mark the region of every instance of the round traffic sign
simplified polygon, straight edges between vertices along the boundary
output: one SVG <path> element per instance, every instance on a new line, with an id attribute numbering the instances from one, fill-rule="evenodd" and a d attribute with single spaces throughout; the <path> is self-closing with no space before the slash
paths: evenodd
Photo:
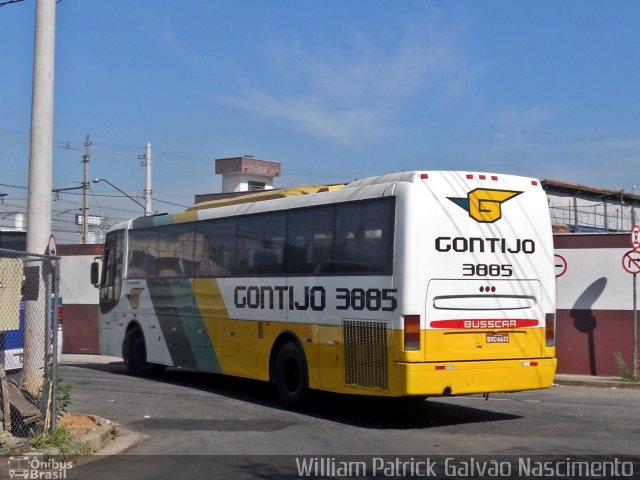
<path id="1" fill-rule="evenodd" d="M 50 235 L 49 241 L 46 249 L 45 254 L 49 256 L 54 257 L 56 256 L 57 250 L 55 239 L 53 235 Z M 50 263 L 51 269 L 55 270 L 56 266 L 56 260 L 52 258 L 51 260 L 50 258 Z"/>
<path id="2" fill-rule="evenodd" d="M 632 250 L 627 252 L 623 256 L 622 261 L 622 265 L 625 271 L 631 274 L 636 275 L 640 273 L 640 251 Z"/>
<path id="3" fill-rule="evenodd" d="M 631 232 L 631 244 L 634 250 L 636 250 L 640 249 L 640 226 L 638 225 L 634 225 Z"/>
<path id="4" fill-rule="evenodd" d="M 558 254 L 554 254 L 555 265 L 555 269 L 556 275 L 555 273 L 556 278 L 561 276 L 565 274 L 567 270 L 567 263 L 566 259 L 562 256 Z"/>
<path id="5" fill-rule="evenodd" d="M 50 236 L 46 252 L 46 255 L 52 256 L 56 256 L 56 250 L 57 252 L 55 239 L 53 235 L 50 235 Z"/>

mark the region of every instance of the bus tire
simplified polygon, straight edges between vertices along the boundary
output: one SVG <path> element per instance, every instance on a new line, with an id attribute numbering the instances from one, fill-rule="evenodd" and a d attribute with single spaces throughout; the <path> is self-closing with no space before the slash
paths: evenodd
<path id="1" fill-rule="evenodd" d="M 167 366 L 147 362 L 146 357 L 146 346 L 142 332 L 137 328 L 132 328 L 126 334 L 123 343 L 122 350 L 122 354 L 125 365 L 130 374 L 141 376 L 148 376 L 162 373 Z"/>
<path id="2" fill-rule="evenodd" d="M 296 343 L 292 341 L 288 341 L 281 346 L 277 354 L 275 361 L 274 380 L 279 398 L 282 404 L 290 408 L 300 405 L 308 391 L 308 374 L 307 365 L 304 353 Z"/>

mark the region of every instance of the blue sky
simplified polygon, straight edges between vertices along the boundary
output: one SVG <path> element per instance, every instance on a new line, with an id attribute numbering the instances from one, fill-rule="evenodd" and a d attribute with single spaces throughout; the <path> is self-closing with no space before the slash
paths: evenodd
<path id="1" fill-rule="evenodd" d="M 82 144 L 87 133 L 92 139 L 90 177 L 103 177 L 135 196 L 144 189 L 144 171 L 138 158 L 147 141 L 152 142 L 154 199 L 156 210 L 178 211 L 192 203 L 194 194 L 219 191 L 221 181 L 213 173 L 213 159 L 246 154 L 282 162 L 283 175 L 275 185 L 336 182 L 394 171 L 416 169 L 447 169 L 512 173 L 630 191 L 640 180 L 640 2 L 568 1 L 276 0 L 63 0 L 58 4 L 56 34 L 54 188 L 77 187 L 82 177 Z M 0 192 L 8 194 L 0 211 L 22 208 L 27 185 L 35 0 L 0 7 L 0 41 L 3 46 L 0 67 Z M 142 213 L 132 201 L 104 196 L 119 194 L 106 184 L 94 185 L 90 214 L 104 213 L 113 221 Z M 54 204 L 54 231 L 70 236 L 81 197 L 64 193 Z"/>

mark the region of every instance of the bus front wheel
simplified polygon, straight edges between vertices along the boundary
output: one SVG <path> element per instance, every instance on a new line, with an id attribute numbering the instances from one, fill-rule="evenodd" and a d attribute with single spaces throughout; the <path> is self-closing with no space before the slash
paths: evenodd
<path id="1" fill-rule="evenodd" d="M 297 344 L 293 341 L 289 341 L 282 346 L 278 352 L 275 363 L 274 379 L 279 399 L 286 406 L 291 408 L 299 405 L 307 394 L 308 388 L 308 374 L 306 360 L 303 352 Z"/>
<path id="2" fill-rule="evenodd" d="M 132 374 L 142 376 L 155 375 L 161 373 L 166 367 L 162 365 L 147 362 L 146 355 L 146 347 L 143 334 L 138 328 L 131 328 L 126 334 L 123 342 L 122 351 L 123 360 L 128 371 Z"/>

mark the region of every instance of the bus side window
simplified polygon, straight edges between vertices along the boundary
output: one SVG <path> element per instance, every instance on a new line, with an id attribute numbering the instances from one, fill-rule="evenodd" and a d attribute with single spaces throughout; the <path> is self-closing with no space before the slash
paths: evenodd
<path id="1" fill-rule="evenodd" d="M 197 256 L 195 262 L 198 265 L 195 272 L 195 276 L 201 277 L 206 276 L 225 276 L 233 274 L 235 270 L 236 256 L 236 239 L 237 221 L 234 219 L 223 219 L 219 220 L 209 220 L 198 223 L 196 229 L 196 235 L 202 238 L 203 247 L 198 258 Z"/>
<path id="2" fill-rule="evenodd" d="M 195 246 L 195 226 L 192 224 L 175 224 L 177 225 L 162 226 L 157 228 L 158 235 L 157 274 L 160 277 L 191 277 Z"/>
<path id="3" fill-rule="evenodd" d="M 392 268 L 393 216 L 393 204 L 391 200 L 386 199 L 381 201 L 352 203 L 338 206 L 336 216 L 336 237 L 334 241 L 334 251 L 335 271 L 347 273 L 389 273 Z"/>
<path id="4" fill-rule="evenodd" d="M 238 232 L 237 257 L 236 274 L 241 275 L 264 274 L 280 274 L 284 272 L 283 256 L 286 220 L 285 213 L 270 214 L 250 216 L 239 219 Z"/>
<path id="5" fill-rule="evenodd" d="M 331 270 L 331 250 L 333 238 L 334 207 L 320 207 L 290 212 L 288 220 L 287 255 L 287 267 L 288 273 L 299 274 L 313 274 L 326 273 Z"/>
<path id="6" fill-rule="evenodd" d="M 157 229 L 144 229 L 140 230 L 129 230 L 129 261 L 127 278 L 144 278 L 155 277 L 157 273 L 158 237 L 158 233 Z"/>

